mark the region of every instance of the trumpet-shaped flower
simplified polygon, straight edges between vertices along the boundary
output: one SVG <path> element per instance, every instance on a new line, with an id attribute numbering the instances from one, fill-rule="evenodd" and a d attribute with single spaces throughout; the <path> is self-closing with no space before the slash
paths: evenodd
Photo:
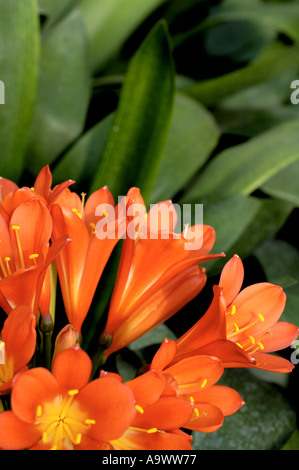
<path id="1" fill-rule="evenodd" d="M 111 301 L 106 324 L 103 335 L 112 337 L 112 342 L 105 352 L 106 357 L 115 351 L 125 346 L 145 333 L 168 319 L 197 295 L 202 289 L 206 282 L 205 269 L 197 266 L 201 263 L 222 255 L 209 254 L 215 240 L 215 231 L 210 227 L 205 225 L 198 227 L 192 227 L 179 234 L 174 233 L 176 222 L 176 214 L 173 204 L 169 201 L 155 205 L 146 214 L 143 200 L 137 188 L 132 188 L 128 194 L 131 204 L 132 212 L 128 211 L 127 224 L 127 235 L 123 242 L 121 257 L 116 281 Z M 136 206 L 140 215 L 134 217 Z M 128 231 L 133 226 L 133 237 Z"/>
<path id="2" fill-rule="evenodd" d="M 224 265 L 219 284 L 223 289 L 223 294 L 226 304 L 226 335 L 228 339 L 236 344 L 256 360 L 255 367 L 278 372 L 290 372 L 295 366 L 284 358 L 266 353 L 278 351 L 287 347 L 298 337 L 299 329 L 293 324 L 283 321 L 279 321 L 285 307 L 286 296 L 281 287 L 267 282 L 258 283 L 241 289 L 244 277 L 244 268 L 241 259 L 236 255 Z"/>
<path id="3" fill-rule="evenodd" d="M 12 410 L 0 413 L 0 448 L 14 450 L 29 448 L 42 450 L 105 449 L 111 440 L 116 439 L 123 434 L 132 421 L 136 413 L 134 397 L 131 390 L 114 377 L 102 377 L 89 382 L 91 370 L 91 362 L 87 354 L 79 348 L 70 348 L 57 355 L 53 364 L 52 373 L 46 369 L 40 368 L 34 368 L 29 370 L 16 379 L 11 393 L 11 404 Z"/>
<path id="4" fill-rule="evenodd" d="M 27 369 L 27 365 L 34 354 L 36 346 L 36 331 L 35 327 L 36 323 L 36 318 L 27 306 L 20 305 L 12 311 L 5 321 L 1 334 L 1 339 L 4 350 L 4 359 L 3 364 L 0 362 L 0 395 L 5 395 L 10 393 L 13 378 L 18 373 Z"/>
<path id="5" fill-rule="evenodd" d="M 49 244 L 52 228 L 52 223 L 50 214 L 46 205 L 38 199 L 31 199 L 17 206 L 10 215 L 9 224 L 0 213 L 0 231 L 1 235 L 0 250 L 0 304 L 7 314 L 14 308 L 19 305 L 28 305 L 36 315 L 42 287 L 47 268 L 57 255 L 67 241 L 66 237 L 59 240 L 50 247 Z"/>
<path id="6" fill-rule="evenodd" d="M 240 291 L 244 275 L 243 264 L 238 256 L 234 256 L 225 266 L 220 277 L 219 286 L 214 286 L 214 298 L 209 308 L 202 318 L 177 340 L 177 349 L 176 360 L 191 354 L 212 354 L 221 359 L 225 367 L 251 367 L 279 372 L 290 372 L 294 367 L 291 362 L 281 357 L 267 354 L 289 346 L 298 336 L 298 328 L 286 322 L 278 322 L 284 309 L 286 298 L 285 294 L 279 286 L 265 282 L 252 285 Z"/>
<path id="7" fill-rule="evenodd" d="M 173 363 L 176 354 L 177 346 L 175 341 L 165 339 L 151 362 L 150 369 L 158 372 L 165 377 L 168 384 L 168 386 L 163 393 L 167 395 L 175 395 L 193 404 L 193 413 L 189 421 L 185 424 L 185 428 L 202 432 L 213 432 L 222 426 L 225 417 L 234 413 L 245 403 L 240 396 L 234 389 L 224 386 L 216 385 L 216 383 L 221 377 L 224 369 L 221 361 L 217 357 L 202 355 L 196 355 L 190 356 Z"/>
<path id="8" fill-rule="evenodd" d="M 166 381 L 164 377 L 153 370 L 151 370 L 125 384 L 132 390 L 135 400 L 136 413 L 133 421 L 124 434 L 117 439 L 110 442 L 111 449 L 124 450 L 151 450 L 155 449 L 164 450 L 191 450 L 191 436 L 179 429 L 188 422 L 193 412 L 193 404 L 182 399 L 174 395 L 170 396 L 164 395 Z"/>
<path id="9" fill-rule="evenodd" d="M 124 222 L 123 210 L 124 204 L 120 204 L 114 208 L 114 199 L 106 186 L 90 195 L 85 204 L 75 192 L 65 191 L 56 201 L 52 208 L 51 213 L 53 224 L 52 240 L 55 241 L 65 234 L 72 240 L 64 249 L 56 261 L 61 288 L 66 312 L 69 322 L 80 333 L 82 324 L 87 314 L 100 278 L 113 249 L 123 234 L 121 227 Z M 115 236 L 98 237 L 97 228 L 102 219 L 108 220 L 111 213 L 113 207 L 113 220 L 107 222 L 108 228 L 115 229 Z"/>

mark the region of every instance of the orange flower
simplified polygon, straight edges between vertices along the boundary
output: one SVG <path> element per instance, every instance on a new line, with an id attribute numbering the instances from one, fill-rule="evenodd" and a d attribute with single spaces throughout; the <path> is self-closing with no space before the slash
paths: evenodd
<path id="1" fill-rule="evenodd" d="M 45 274 L 47 268 L 57 255 L 67 241 L 66 237 L 59 240 L 49 248 L 49 244 L 52 228 L 52 223 L 50 214 L 45 204 L 38 199 L 32 199 L 16 206 L 10 216 L 8 224 L 0 213 L 0 231 L 1 235 L 0 252 L 0 304 L 7 314 L 14 308 L 19 305 L 28 305 L 35 315 L 37 313 L 38 305 Z"/>
<path id="2" fill-rule="evenodd" d="M 241 290 L 244 277 L 244 268 L 241 260 L 236 254 L 224 267 L 218 284 L 223 288 L 223 293 L 226 303 L 226 338 L 235 343 L 255 359 L 257 368 L 279 372 L 290 372 L 294 366 L 284 358 L 268 354 L 288 347 L 298 337 L 299 329 L 293 324 L 279 320 L 283 312 L 287 298 L 281 287 L 265 282 L 255 284 Z"/>
<path id="3" fill-rule="evenodd" d="M 14 309 L 6 319 L 1 333 L 2 343 L 5 349 L 4 358 L 4 363 L 0 365 L 0 394 L 5 395 L 9 393 L 11 389 L 13 379 L 16 373 L 19 373 L 27 369 L 27 365 L 34 354 L 36 345 L 36 331 L 35 329 L 36 321 L 35 317 L 27 306 L 20 305 Z"/>
<path id="4" fill-rule="evenodd" d="M 53 364 L 52 373 L 45 368 L 33 368 L 18 377 L 14 384 L 11 396 L 11 404 L 12 410 L 0 413 L 0 448 L 14 450 L 29 448 L 43 450 L 55 449 L 59 450 L 104 449 L 109 445 L 109 441 L 116 439 L 123 434 L 132 421 L 136 413 L 133 394 L 129 388 L 113 377 L 102 377 L 89 382 L 91 367 L 91 362 L 87 354 L 77 347 L 69 349 L 58 354 Z"/>
<path id="5" fill-rule="evenodd" d="M 220 277 L 219 286 L 214 286 L 214 298 L 209 308 L 202 318 L 177 340 L 177 351 L 175 360 L 194 354 L 212 354 L 221 359 L 225 367 L 252 367 L 279 372 L 290 372 L 294 366 L 286 359 L 276 356 L 265 354 L 271 351 L 275 351 L 289 346 L 298 336 L 298 327 L 285 322 L 278 322 L 285 305 L 286 297 L 281 287 L 268 283 L 260 283 L 247 287 L 240 292 L 244 275 L 242 262 L 238 256 L 234 256 L 225 266 Z"/>
<path id="6" fill-rule="evenodd" d="M 67 234 L 71 241 L 64 249 L 56 261 L 61 288 L 66 312 L 69 322 L 80 333 L 82 324 L 87 314 L 100 278 L 111 253 L 116 244 L 123 234 L 120 223 L 125 223 L 121 212 L 125 206 L 121 203 L 114 209 L 114 200 L 108 189 L 105 187 L 91 194 L 84 206 L 84 200 L 81 201 L 78 195 L 67 190 L 57 199 L 51 210 L 53 225 L 52 240 L 54 241 Z M 103 218 L 109 229 L 115 229 L 115 236 L 99 237 L 96 228 Z M 113 220 L 108 221 L 113 207 Z"/>
<path id="7" fill-rule="evenodd" d="M 175 341 L 165 339 L 151 362 L 150 369 L 158 372 L 166 378 L 168 385 L 164 394 L 171 395 L 175 395 L 193 404 L 194 408 L 192 416 L 188 422 L 184 425 L 185 428 L 201 432 L 213 432 L 222 426 L 225 417 L 234 413 L 245 403 L 235 390 L 225 386 L 215 385 L 222 375 L 224 369 L 221 361 L 215 357 L 203 355 L 196 355 L 190 356 L 176 362 L 174 360 L 176 354 L 177 346 Z"/>
<path id="8" fill-rule="evenodd" d="M 152 370 L 126 383 L 126 384 L 132 391 L 135 399 L 137 412 L 134 419 L 124 434 L 117 439 L 110 442 L 111 449 L 124 450 L 191 450 L 191 436 L 182 431 L 180 427 L 184 426 L 190 418 L 193 412 L 193 405 L 189 402 L 183 400 L 175 396 L 167 396 L 163 395 L 166 383 L 165 377 Z"/>
<path id="9" fill-rule="evenodd" d="M 133 188 L 128 192 L 130 214 L 140 211 L 138 217 L 127 217 L 127 236 L 129 227 L 132 233 L 132 223 L 135 222 L 133 233 L 126 237 L 123 244 L 119 268 L 108 314 L 107 322 L 103 333 L 104 337 L 112 337 L 112 343 L 105 353 L 106 357 L 115 351 L 125 346 L 145 333 L 168 319 L 199 293 L 206 283 L 205 269 L 197 266 L 198 264 L 222 255 L 213 255 L 209 253 L 213 246 L 215 239 L 215 232 L 210 226 L 192 227 L 180 234 L 173 233 L 176 222 L 176 214 L 173 204 L 169 201 L 154 205 L 146 215 L 143 201 L 138 188 Z M 193 237 L 192 249 L 188 248 L 190 243 Z"/>

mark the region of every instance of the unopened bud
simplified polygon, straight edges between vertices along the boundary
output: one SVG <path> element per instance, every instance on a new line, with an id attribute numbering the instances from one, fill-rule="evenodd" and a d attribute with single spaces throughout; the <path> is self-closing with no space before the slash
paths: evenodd
<path id="1" fill-rule="evenodd" d="M 73 326 L 69 324 L 68 324 L 59 332 L 56 338 L 54 351 L 53 355 L 53 359 L 61 352 L 75 345 L 77 341 L 77 332 Z"/>

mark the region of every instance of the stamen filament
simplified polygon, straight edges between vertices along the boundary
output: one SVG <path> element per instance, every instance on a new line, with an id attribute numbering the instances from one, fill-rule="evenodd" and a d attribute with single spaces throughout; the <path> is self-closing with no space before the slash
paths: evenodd
<path id="1" fill-rule="evenodd" d="M 15 232 L 16 239 L 18 251 L 20 259 L 21 266 L 24 270 L 25 268 L 25 264 L 24 260 L 23 253 L 22 249 L 19 235 L 18 230 L 20 230 L 20 227 L 17 225 L 12 225 L 11 227 Z"/>

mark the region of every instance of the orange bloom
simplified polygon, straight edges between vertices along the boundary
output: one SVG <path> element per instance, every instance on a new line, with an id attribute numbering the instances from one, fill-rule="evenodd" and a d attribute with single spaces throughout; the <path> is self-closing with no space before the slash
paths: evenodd
<path id="1" fill-rule="evenodd" d="M 152 370 L 126 383 L 126 384 L 132 391 L 135 399 L 137 412 L 134 419 L 124 434 L 117 439 L 110 442 L 111 449 L 124 450 L 191 450 L 191 436 L 182 431 L 180 427 L 184 426 L 189 420 L 193 412 L 193 405 L 189 402 L 185 401 L 178 397 L 174 396 L 166 396 L 163 394 L 166 384 L 165 378 L 160 374 Z"/>
<path id="2" fill-rule="evenodd" d="M 1 235 L 0 252 L 0 304 L 7 314 L 14 308 L 19 305 L 28 305 L 36 315 L 42 287 L 47 268 L 57 255 L 67 241 L 66 237 L 58 241 L 49 248 L 49 241 L 51 236 L 52 226 L 51 216 L 45 204 L 38 199 L 31 199 L 16 206 L 10 215 L 8 224 L 4 218 L 0 213 L 0 231 Z"/>
<path id="3" fill-rule="evenodd" d="M 53 224 L 52 240 L 55 241 L 65 234 L 72 240 L 64 249 L 56 261 L 61 288 L 66 312 L 69 322 L 80 333 L 82 324 L 87 314 L 100 278 L 111 253 L 116 244 L 123 234 L 120 225 L 125 222 L 121 212 L 125 206 L 121 203 L 114 209 L 114 200 L 109 190 L 105 187 L 91 194 L 85 204 L 77 194 L 66 190 L 56 201 L 52 208 L 51 213 Z M 98 237 L 97 226 L 104 219 L 105 225 L 107 220 L 108 231 L 116 227 L 115 236 Z M 113 220 L 108 220 L 113 207 Z"/>
<path id="4" fill-rule="evenodd" d="M 55 449 L 59 450 L 106 449 L 110 440 L 116 439 L 123 434 L 132 421 L 136 413 L 133 394 L 129 388 L 113 377 L 102 377 L 89 382 L 91 370 L 91 362 L 87 354 L 79 348 L 72 348 L 60 353 L 56 358 L 51 372 L 43 368 L 36 368 L 29 370 L 16 379 L 11 396 L 11 404 L 12 410 L 0 413 L 0 448 L 4 449 L 15 450 L 27 448 L 41 450 Z"/>
<path id="5" fill-rule="evenodd" d="M 245 403 L 235 390 L 225 386 L 215 385 L 222 375 L 224 369 L 221 361 L 215 357 L 203 355 L 196 355 L 188 357 L 178 361 L 171 365 L 175 357 L 177 348 L 176 342 L 165 339 L 151 362 L 150 369 L 158 372 L 165 377 L 168 385 L 164 393 L 168 395 L 175 395 L 193 404 L 194 408 L 193 413 L 190 419 L 184 426 L 185 428 L 201 432 L 213 432 L 221 427 L 225 417 L 234 413 Z"/>
<path id="6" fill-rule="evenodd" d="M 290 372 L 294 367 L 288 360 L 266 353 L 278 351 L 287 347 L 298 337 L 299 329 L 293 324 L 279 320 L 283 312 L 286 301 L 286 296 L 281 287 L 265 282 L 255 284 L 241 290 L 244 277 L 244 269 L 241 259 L 236 255 L 224 265 L 219 284 L 223 289 L 223 294 L 226 304 L 226 338 L 235 343 L 255 359 L 257 368 L 279 372 Z"/>
<path id="7" fill-rule="evenodd" d="M 139 217 L 127 217 L 127 235 L 123 242 L 120 263 L 103 336 L 113 338 L 110 346 L 105 352 L 106 357 L 115 351 L 125 346 L 145 333 L 168 319 L 199 293 L 206 283 L 205 269 L 198 266 L 198 264 L 222 255 L 213 255 L 209 253 L 213 246 L 215 239 L 215 231 L 210 227 L 205 225 L 200 227 L 194 226 L 180 234 L 173 233 L 176 222 L 176 214 L 173 204 L 169 201 L 154 205 L 147 214 L 138 188 L 132 188 L 128 194 L 133 216 L 135 205 L 139 211 Z M 135 222 L 133 233 L 128 236 L 128 229 L 132 229 L 132 222 Z M 193 237 L 192 250 L 188 245 Z"/>
<path id="8" fill-rule="evenodd" d="M 260 283 L 247 287 L 240 292 L 244 275 L 242 262 L 238 256 L 234 256 L 225 266 L 220 277 L 219 286 L 214 286 L 214 298 L 209 308 L 202 318 L 177 340 L 177 351 L 175 360 L 194 354 L 212 354 L 221 359 L 225 367 L 252 367 L 279 372 L 290 372 L 294 366 L 286 359 L 276 356 L 266 354 L 289 346 L 298 337 L 298 327 L 285 322 L 278 322 L 285 305 L 286 297 L 281 287 L 268 283 Z"/>
<path id="9" fill-rule="evenodd" d="M 4 360 L 3 364 L 0 363 L 0 393 L 5 395 L 9 393 L 11 389 L 13 379 L 16 373 L 19 373 L 27 369 L 27 365 L 34 354 L 36 345 L 36 331 L 35 329 L 36 321 L 35 317 L 27 306 L 20 305 L 14 309 L 6 319 L 1 333 L 2 343 L 5 349 Z"/>

